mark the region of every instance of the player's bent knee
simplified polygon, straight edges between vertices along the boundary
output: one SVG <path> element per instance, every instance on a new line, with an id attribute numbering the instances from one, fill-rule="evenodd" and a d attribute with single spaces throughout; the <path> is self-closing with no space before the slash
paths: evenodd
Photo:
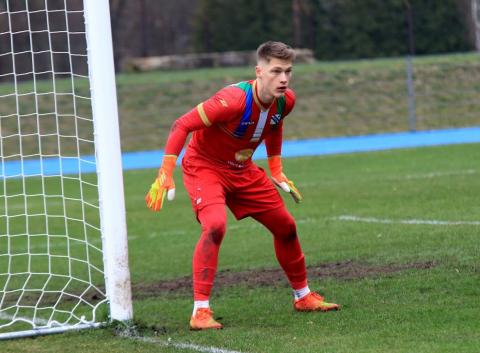
<path id="1" fill-rule="evenodd" d="M 209 223 L 205 225 L 206 236 L 214 243 L 216 244 L 220 244 L 223 239 L 224 236 L 226 231 L 226 223 L 220 220 L 216 221 L 214 221 Z"/>
<path id="2" fill-rule="evenodd" d="M 293 218 L 292 217 L 288 217 L 283 220 L 281 227 L 279 227 L 280 231 L 275 234 L 276 237 L 283 239 L 286 241 L 292 241 L 296 239 L 297 237 L 297 233 L 296 224 Z"/>

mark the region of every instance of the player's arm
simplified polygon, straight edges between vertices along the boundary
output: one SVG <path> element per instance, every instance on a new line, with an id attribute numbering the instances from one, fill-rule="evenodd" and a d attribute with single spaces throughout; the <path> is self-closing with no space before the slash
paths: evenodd
<path id="1" fill-rule="evenodd" d="M 265 139 L 265 142 L 267 153 L 270 172 L 273 182 L 281 189 L 286 192 L 290 193 L 295 202 L 298 203 L 302 202 L 303 198 L 301 194 L 295 186 L 293 182 L 287 178 L 283 172 L 283 168 L 281 154 L 283 135 L 283 120 L 281 120 L 277 126 L 269 132 Z M 284 116 L 290 113 L 293 108 L 295 101 L 295 96 L 292 90 L 288 90 L 286 93 L 286 104 Z"/>
<path id="2" fill-rule="evenodd" d="M 164 200 L 166 195 L 168 200 L 173 200 L 175 196 L 175 184 L 173 178 L 173 172 L 175 168 L 177 159 L 186 141 L 188 134 L 191 132 L 205 127 L 194 108 L 191 111 L 176 120 L 173 124 L 170 131 L 165 148 L 165 154 L 160 168 L 159 168 L 157 176 L 145 198 L 147 207 L 154 211 L 160 211 L 163 205 Z"/>
<path id="3" fill-rule="evenodd" d="M 302 202 L 303 198 L 301 194 L 295 186 L 293 182 L 287 178 L 283 172 L 283 168 L 281 154 L 283 124 L 282 120 L 277 126 L 277 128 L 271 131 L 265 138 L 265 143 L 267 152 L 269 169 L 273 182 L 281 189 L 286 192 L 290 193 L 290 194 L 296 203 Z"/>
<path id="4" fill-rule="evenodd" d="M 200 104 L 189 112 L 176 120 L 173 124 L 166 142 L 165 153 L 162 163 L 157 176 L 145 198 L 147 207 L 154 211 L 160 211 L 166 195 L 168 200 L 173 200 L 175 196 L 175 184 L 173 178 L 173 172 L 176 165 L 176 161 L 185 143 L 189 133 L 208 127 L 217 122 L 225 121 L 231 114 L 232 104 L 228 105 L 227 100 L 229 96 L 225 94 L 224 89 L 206 101 Z"/>

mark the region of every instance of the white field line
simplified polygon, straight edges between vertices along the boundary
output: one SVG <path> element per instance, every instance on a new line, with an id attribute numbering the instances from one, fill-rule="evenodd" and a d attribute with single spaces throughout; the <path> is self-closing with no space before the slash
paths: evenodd
<path id="1" fill-rule="evenodd" d="M 30 208 L 44 208 L 44 203 L 42 202 L 46 199 L 47 207 L 52 207 L 61 206 L 63 210 L 63 199 L 60 201 L 56 200 L 63 195 L 57 195 L 54 200 L 47 198 L 43 198 L 38 201 L 33 202 L 28 200 L 28 205 L 26 206 L 25 202 L 19 202 L 13 205 L 7 206 L 6 211 L 19 211 L 24 210 Z M 1 205 L 4 214 L 6 214 L 5 210 L 5 204 Z M 91 202 L 87 201 L 94 205 L 95 205 L 96 199 Z M 26 196 L 23 194 L 20 194 L 16 196 Z M 41 214 L 45 214 L 45 211 L 42 211 Z M 31 195 L 25 195 L 30 197 Z M 66 201 L 70 201 L 67 198 Z M 36 212 L 39 213 L 41 212 Z M 11 215 L 6 215 L 9 216 Z"/>
<path id="2" fill-rule="evenodd" d="M 160 232 L 154 232 L 143 235 L 131 234 L 128 235 L 128 241 L 134 241 L 140 240 L 153 239 L 162 236 L 183 236 L 189 233 L 185 230 L 179 229 L 181 230 L 173 230 Z M 231 230 L 246 229 L 259 229 L 264 227 L 258 223 L 252 223 L 250 224 L 239 224 L 229 225 L 227 228 L 227 232 Z M 308 223 L 315 223 L 319 221 L 311 218 L 307 218 L 305 219 L 301 219 L 297 221 L 297 224 Z M 78 241 L 71 241 L 70 246 L 86 246 L 87 244 L 86 242 Z M 101 240 L 97 239 L 92 239 L 87 243 L 98 247 L 101 245 Z M 65 242 L 60 245 L 52 241 L 49 246 L 51 248 L 56 248 L 65 247 Z M 45 249 L 47 245 L 42 245 L 38 246 L 31 246 L 30 249 L 31 250 Z M 200 234 L 200 230 L 197 231 L 198 235 Z"/>
<path id="3" fill-rule="evenodd" d="M 153 239 L 162 236 L 182 236 L 188 233 L 186 230 L 172 230 L 170 231 L 165 231 L 161 233 L 157 232 L 153 232 L 145 235 L 128 235 L 128 241 L 134 241 L 140 240 Z M 231 230 L 246 229 L 260 229 L 264 227 L 258 223 L 252 223 L 250 224 L 239 224 L 229 225 L 227 228 L 227 232 Z M 320 221 L 312 218 L 306 218 L 297 220 L 296 224 L 316 223 Z M 71 241 L 70 246 L 85 246 L 88 244 L 85 242 L 77 241 Z M 56 244 L 53 240 L 49 246 L 50 249 L 55 248 L 65 247 L 65 243 L 60 244 Z M 90 241 L 87 243 L 98 247 L 101 245 L 101 240 L 95 239 Z M 46 245 L 40 245 L 38 246 L 31 246 L 30 250 L 46 249 Z M 198 235 L 200 234 L 198 230 Z"/>
<path id="4" fill-rule="evenodd" d="M 447 171 L 442 171 L 426 173 L 410 174 L 399 176 L 386 177 L 382 180 L 401 180 L 424 179 L 430 179 L 443 177 L 465 175 L 471 175 L 479 173 L 479 170 L 471 169 L 465 169 L 467 170 Z M 328 183 L 332 183 L 332 181 L 327 182 L 320 180 L 316 181 L 306 182 L 296 184 L 298 188 L 307 187 L 312 187 L 322 185 L 324 185 Z M 372 177 L 367 179 L 373 179 Z M 374 178 L 377 179 L 377 177 Z"/>
<path id="5" fill-rule="evenodd" d="M 355 222 L 387 224 L 399 224 L 422 225 L 447 226 L 467 225 L 480 226 L 480 221 L 456 221 L 434 220 L 413 219 L 403 220 L 385 219 L 373 217 L 360 217 L 352 215 L 341 215 L 339 216 L 315 219 L 317 218 L 305 218 L 296 220 L 296 224 L 313 224 L 328 220 Z M 172 230 L 160 233 L 156 232 L 150 233 L 146 235 L 129 235 L 127 240 L 132 241 L 152 239 L 162 236 L 182 236 L 188 233 L 186 230 Z M 255 223 L 249 224 L 236 224 L 227 226 L 227 231 L 242 229 L 259 229 L 263 227 L 261 224 Z M 89 244 L 96 246 L 100 246 L 102 241 L 96 239 L 89 241 Z M 86 246 L 86 243 L 72 241 L 70 246 Z M 46 249 L 46 246 L 31 246 L 30 250 Z M 64 247 L 66 244 L 58 245 L 52 242 L 49 247 L 54 248 Z"/>
<path id="6" fill-rule="evenodd" d="M 187 231 L 183 230 L 171 230 L 169 231 L 165 231 L 161 233 L 157 232 L 150 233 L 145 235 L 128 235 L 128 240 L 131 241 L 141 239 L 139 240 L 152 239 L 160 236 L 179 236 L 187 234 Z"/>
<path id="7" fill-rule="evenodd" d="M 240 224 L 228 225 L 227 228 L 227 233 L 229 230 L 248 229 L 259 229 L 264 226 L 258 223 L 251 223 L 249 224 Z"/>
<path id="8" fill-rule="evenodd" d="M 170 231 L 163 231 L 162 233 L 156 232 L 150 233 L 146 235 L 129 235 L 127 240 L 131 241 L 143 239 L 152 239 L 161 236 L 180 236 L 189 233 L 185 230 L 172 230 Z M 245 224 L 239 224 L 227 225 L 227 232 L 234 230 L 238 230 L 240 229 L 244 230 L 249 229 L 258 229 L 265 228 L 261 224 L 254 222 L 256 223 Z M 309 223 L 314 223 L 319 222 L 312 218 L 306 218 L 304 219 L 297 220 L 296 224 Z M 196 232 L 200 235 L 200 229 Z"/>
<path id="9" fill-rule="evenodd" d="M 406 220 L 402 220 L 384 219 L 372 217 L 361 217 L 350 215 L 342 215 L 329 219 L 341 221 L 360 222 L 369 223 L 392 224 L 398 224 L 421 225 L 435 225 L 448 226 L 465 225 L 469 225 L 480 226 L 480 221 L 452 221 L 432 220 L 410 219 Z"/>
<path id="10" fill-rule="evenodd" d="M 439 177 L 449 176 L 464 175 L 469 175 L 478 173 L 478 171 L 473 169 L 469 169 L 465 170 L 452 171 L 438 172 L 434 172 L 421 174 L 417 174 L 405 175 L 404 179 L 429 179 Z"/>
<path id="11" fill-rule="evenodd" d="M 101 239 L 92 239 L 87 242 L 85 241 L 80 241 L 70 240 L 70 247 L 75 246 L 75 247 L 80 246 L 84 247 L 89 244 L 98 247 L 100 247 L 102 243 Z M 158 237 L 161 234 L 155 232 L 145 235 L 129 235 L 128 238 L 129 241 L 151 239 Z M 172 231 L 162 232 L 161 236 L 171 236 L 184 235 L 188 233 L 184 230 L 178 230 Z M 62 244 L 56 244 L 54 240 L 51 241 L 49 245 L 49 249 L 56 248 L 61 248 L 65 247 L 65 242 L 67 238 L 66 236 L 61 240 L 63 240 Z M 30 246 L 29 250 L 37 250 L 46 249 L 48 245 L 40 245 Z"/>
<path id="12" fill-rule="evenodd" d="M 316 219 L 314 218 L 305 218 L 296 220 L 296 224 L 312 224 L 321 222 L 325 220 L 345 221 L 354 222 L 374 223 L 385 224 L 399 224 L 422 225 L 448 226 L 465 225 L 471 225 L 476 226 L 480 225 L 480 221 L 455 221 L 433 220 L 412 219 L 404 220 L 384 219 L 373 217 L 360 217 L 352 215 L 341 215 L 333 217 Z M 127 240 L 132 241 L 152 239 L 162 236 L 182 236 L 188 233 L 186 230 L 173 230 L 160 233 L 156 232 L 150 233 L 146 235 L 129 235 Z M 261 229 L 263 226 L 257 223 L 253 223 L 249 224 L 236 224 L 227 226 L 227 231 L 242 229 Z M 65 244 L 56 244 L 53 240 L 48 247 L 53 248 L 65 247 Z M 89 241 L 89 244 L 96 246 L 101 246 L 101 240 L 96 239 Z M 72 241 L 69 246 L 85 246 L 88 244 L 81 242 L 76 242 Z M 30 250 L 46 249 L 46 246 L 41 245 L 39 246 L 31 246 Z"/>
<path id="13" fill-rule="evenodd" d="M 140 337 L 136 336 L 130 337 L 127 336 L 127 338 L 143 342 L 150 343 L 161 346 L 166 347 L 172 347 L 180 349 L 206 353 L 241 353 L 243 352 L 230 350 L 209 346 L 204 346 L 188 343 L 177 342 L 173 342 L 170 337 L 167 341 L 153 338 L 151 337 Z"/>
<path id="14" fill-rule="evenodd" d="M 50 242 L 48 245 L 47 243 L 43 244 L 32 245 L 28 247 L 28 250 L 33 251 L 37 251 L 42 250 L 47 251 L 47 249 L 51 249 L 66 248 L 66 241 L 67 237 L 62 237 L 62 243 L 55 243 L 55 239 L 50 240 Z M 88 241 L 81 240 L 77 241 L 71 239 L 68 247 L 79 247 L 77 246 L 85 247 L 89 245 L 94 247 L 101 248 L 101 243 L 102 245 L 101 239 L 97 239 Z M 35 255 L 46 255 L 39 253 L 35 253 Z M 18 251 L 19 247 L 13 248 Z"/>

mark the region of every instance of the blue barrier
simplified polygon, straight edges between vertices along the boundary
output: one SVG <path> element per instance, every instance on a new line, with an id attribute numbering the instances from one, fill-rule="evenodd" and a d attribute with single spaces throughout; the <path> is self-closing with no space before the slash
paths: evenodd
<path id="1" fill-rule="evenodd" d="M 480 127 L 467 128 L 379 134 L 360 136 L 323 138 L 293 141 L 285 141 L 282 148 L 282 157 L 293 157 L 323 155 L 372 151 L 392 149 L 471 143 L 480 143 Z M 81 158 L 75 157 L 47 157 L 39 159 L 29 159 L 9 161 L 4 161 L 0 173 L 0 178 L 40 175 L 74 174 L 95 172 L 95 156 L 82 156 Z M 150 168 L 158 168 L 164 155 L 162 150 L 154 151 L 129 152 L 122 155 L 123 170 L 130 170 Z M 265 148 L 262 144 L 254 154 L 253 159 L 263 159 L 267 158 Z"/>

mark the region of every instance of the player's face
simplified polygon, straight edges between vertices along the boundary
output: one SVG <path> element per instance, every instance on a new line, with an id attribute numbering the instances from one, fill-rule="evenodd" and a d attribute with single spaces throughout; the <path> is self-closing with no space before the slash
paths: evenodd
<path id="1" fill-rule="evenodd" d="M 266 103 L 270 102 L 274 99 L 284 95 L 288 87 L 291 78 L 293 65 L 292 61 L 273 58 L 269 62 L 261 61 L 256 68 L 257 81 L 259 82 L 259 91 L 260 99 Z"/>

